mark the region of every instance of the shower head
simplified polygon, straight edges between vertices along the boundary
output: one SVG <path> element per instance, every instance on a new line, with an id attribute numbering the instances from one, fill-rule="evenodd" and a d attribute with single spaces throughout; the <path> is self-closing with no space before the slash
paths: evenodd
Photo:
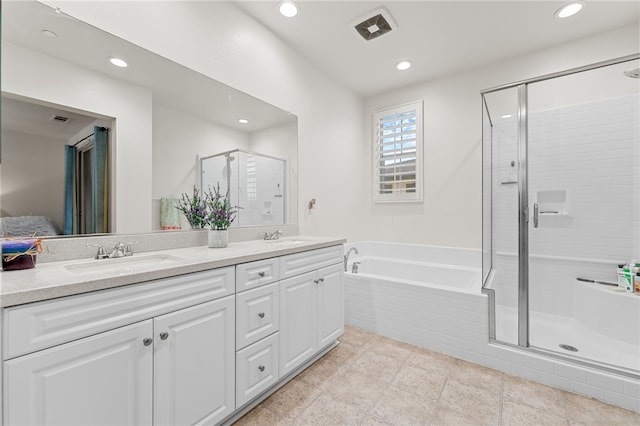
<path id="1" fill-rule="evenodd" d="M 624 71 L 624 75 L 631 78 L 636 78 L 636 79 L 640 78 L 640 67 L 636 67 L 638 68 L 627 69 L 629 70 Z"/>

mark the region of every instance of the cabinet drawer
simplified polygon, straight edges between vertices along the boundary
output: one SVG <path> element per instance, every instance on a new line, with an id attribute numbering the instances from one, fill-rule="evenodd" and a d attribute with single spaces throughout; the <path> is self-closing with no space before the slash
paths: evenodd
<path id="1" fill-rule="evenodd" d="M 268 259 L 242 264 L 236 266 L 236 292 L 240 292 L 277 281 L 279 280 L 279 259 L 277 258 Z"/>
<path id="2" fill-rule="evenodd" d="M 279 283 L 275 283 L 265 286 L 241 293 L 236 295 L 236 348 L 239 349 L 249 345 L 279 330 Z"/>
<path id="3" fill-rule="evenodd" d="M 81 338 L 218 298 L 234 293 L 235 267 L 229 267 L 194 273 L 112 289 L 8 308 L 3 310 L 3 358 L 7 359 Z"/>
<path id="4" fill-rule="evenodd" d="M 236 353 L 236 409 L 240 407 L 277 382 L 278 378 L 278 332 L 261 340 Z"/>
<path id="5" fill-rule="evenodd" d="M 343 245 L 342 245 L 298 253 L 281 257 L 280 260 L 280 275 L 281 279 L 290 277 L 319 269 L 324 267 L 343 262 L 344 250 Z"/>

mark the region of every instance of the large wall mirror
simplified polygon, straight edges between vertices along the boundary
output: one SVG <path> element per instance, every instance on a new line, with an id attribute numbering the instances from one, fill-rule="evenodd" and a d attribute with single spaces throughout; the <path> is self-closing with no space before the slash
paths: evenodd
<path id="1" fill-rule="evenodd" d="M 297 223 L 297 117 L 182 66 L 34 1 L 3 2 L 2 9 L 2 129 L 0 167 L 0 214 L 4 223 L 16 222 L 16 218 L 26 218 L 22 234 L 34 226 L 38 234 L 138 233 L 160 231 L 160 206 L 162 198 L 178 198 L 200 183 L 199 158 L 237 149 L 285 159 L 287 184 L 285 190 L 287 223 Z M 74 214 L 80 216 L 77 226 L 69 232 L 69 193 L 76 199 Z M 108 61 L 115 57 L 124 59 L 129 65 L 120 69 Z M 90 219 L 96 202 L 94 192 L 98 192 L 99 219 Z M 101 139 L 107 139 L 101 155 L 96 147 Z M 105 172 L 96 174 L 97 165 L 104 164 Z M 75 178 L 69 180 L 69 168 L 74 168 Z M 94 221 L 104 222 L 104 228 L 96 227 Z M 79 151 L 69 155 L 70 145 Z M 81 188 L 70 192 L 69 185 Z"/>

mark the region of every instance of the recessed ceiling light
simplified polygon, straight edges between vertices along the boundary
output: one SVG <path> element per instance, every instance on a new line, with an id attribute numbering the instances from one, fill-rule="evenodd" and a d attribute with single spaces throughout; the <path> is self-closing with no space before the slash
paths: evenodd
<path id="1" fill-rule="evenodd" d="M 555 16 L 558 18 L 566 18 L 574 15 L 580 11 L 584 7 L 584 3 L 580 2 L 574 2 L 567 4 L 562 7 L 556 11 Z"/>
<path id="2" fill-rule="evenodd" d="M 110 57 L 109 60 L 113 65 L 122 68 L 126 68 L 128 65 L 126 61 L 120 58 L 114 57 Z"/>
<path id="3" fill-rule="evenodd" d="M 42 34 L 47 37 L 50 38 L 56 38 L 57 36 L 58 35 L 54 32 L 50 30 L 44 29 L 43 31 L 42 29 Z"/>
<path id="4" fill-rule="evenodd" d="M 503 119 L 507 119 L 512 117 L 512 114 L 504 114 L 506 115 L 502 115 L 501 118 Z"/>
<path id="5" fill-rule="evenodd" d="M 396 64 L 396 68 L 401 71 L 403 71 L 409 69 L 411 66 L 411 62 L 406 60 L 402 60 L 404 61 L 401 61 Z"/>
<path id="6" fill-rule="evenodd" d="M 242 119 L 238 119 L 238 122 L 242 124 L 248 124 L 249 122 L 249 120 L 244 118 L 240 118 Z"/>
<path id="7" fill-rule="evenodd" d="M 279 10 L 282 15 L 286 17 L 292 17 L 296 16 L 298 12 L 298 8 L 297 4 L 290 0 L 285 0 L 279 3 Z"/>

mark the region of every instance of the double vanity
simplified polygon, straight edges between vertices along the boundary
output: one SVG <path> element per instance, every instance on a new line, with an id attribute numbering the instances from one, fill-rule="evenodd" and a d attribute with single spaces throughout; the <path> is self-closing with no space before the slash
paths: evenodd
<path id="1" fill-rule="evenodd" d="M 4 424 L 62 424 L 173 425 L 230 423 L 288 381 L 335 345 L 344 328 L 343 285 L 343 239 L 312 237 L 293 237 L 272 241 L 250 241 L 234 243 L 223 249 L 195 247 L 140 253 L 121 259 L 59 261 L 39 264 L 35 269 L 2 273 L 2 391 Z"/>

